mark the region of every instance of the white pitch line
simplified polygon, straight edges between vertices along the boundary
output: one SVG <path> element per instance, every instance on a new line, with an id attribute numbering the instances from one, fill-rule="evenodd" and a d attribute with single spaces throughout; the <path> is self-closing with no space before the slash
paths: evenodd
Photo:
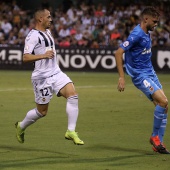
<path id="1" fill-rule="evenodd" d="M 106 88 L 116 86 L 118 85 L 103 85 L 97 86 L 99 85 L 94 86 L 90 85 L 88 86 L 75 86 L 76 89 L 83 89 L 98 88 Z M 10 91 L 8 92 L 13 91 L 21 91 L 34 90 L 31 88 L 8 88 L 10 89 L 6 88 L 8 89 L 3 88 L 5 89 L 0 89 L 0 92 L 6 92 Z M 170 83 L 160 83 L 163 85 L 169 85 Z M 135 86 L 132 84 L 126 84 L 126 86 Z"/>
<path id="2" fill-rule="evenodd" d="M 20 91 L 33 90 L 30 88 L 11 88 L 9 89 L 0 89 L 0 92 L 11 91 Z"/>
<path id="3" fill-rule="evenodd" d="M 5 89 L 4 87 L 4 89 L 0 89 L 0 92 L 4 92 L 13 91 L 21 91 L 34 90 L 31 88 L 11 88 L 7 89 L 9 88 Z M 103 85 L 99 86 L 76 86 L 75 88 L 85 89 L 90 88 L 100 88 L 113 87 L 110 85 L 111 86 L 106 85 Z"/>
<path id="4" fill-rule="evenodd" d="M 83 89 L 90 88 L 94 88 L 98 87 L 99 88 L 112 87 L 111 85 L 102 85 L 100 86 L 77 86 L 74 88 L 85 88 Z"/>

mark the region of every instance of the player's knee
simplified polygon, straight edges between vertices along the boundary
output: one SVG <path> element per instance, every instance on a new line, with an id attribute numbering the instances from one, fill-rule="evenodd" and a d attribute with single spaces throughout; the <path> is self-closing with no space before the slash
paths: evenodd
<path id="1" fill-rule="evenodd" d="M 78 98 L 78 93 L 75 91 L 73 91 L 70 96 L 77 96 Z"/>
<path id="2" fill-rule="evenodd" d="M 78 99 L 78 95 L 79 94 L 76 93 L 68 95 L 67 99 L 71 98 L 72 99 Z"/>
<path id="3" fill-rule="evenodd" d="M 47 110 L 45 109 L 42 109 L 40 110 L 37 111 L 43 116 L 46 116 L 47 114 Z"/>
<path id="4" fill-rule="evenodd" d="M 48 115 L 47 114 L 47 111 L 43 111 L 40 113 L 44 116 Z"/>
<path id="5" fill-rule="evenodd" d="M 165 99 L 164 102 L 165 107 L 169 106 L 168 105 L 168 99 Z"/>
<path id="6" fill-rule="evenodd" d="M 168 101 L 166 97 L 165 99 L 161 100 L 159 104 L 161 106 L 165 108 L 169 107 L 168 106 Z"/>
<path id="7" fill-rule="evenodd" d="M 70 92 L 66 94 L 66 98 L 72 97 L 73 96 L 77 96 L 78 99 L 78 93 L 77 92 L 73 90 L 74 91 L 70 91 Z"/>
<path id="8" fill-rule="evenodd" d="M 167 105 L 165 113 L 168 113 L 168 105 Z"/>

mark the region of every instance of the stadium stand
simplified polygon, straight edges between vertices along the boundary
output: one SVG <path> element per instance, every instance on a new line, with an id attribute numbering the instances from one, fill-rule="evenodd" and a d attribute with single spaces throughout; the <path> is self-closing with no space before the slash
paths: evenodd
<path id="1" fill-rule="evenodd" d="M 117 48 L 122 41 L 126 39 L 133 27 L 139 22 L 141 10 L 143 9 L 146 4 L 142 3 L 145 1 L 136 1 L 134 0 L 132 4 L 123 4 L 123 0 L 121 4 L 117 5 L 114 0 L 110 0 L 108 4 L 103 4 L 101 3 L 95 4 L 90 1 L 89 2 L 84 0 L 80 1 L 75 1 L 74 2 L 66 0 L 57 8 L 53 9 L 47 1 L 40 4 L 40 7 L 47 8 L 51 11 L 53 19 L 53 25 L 51 28 L 52 33 L 55 38 L 55 42 L 57 46 L 66 47 L 80 47 L 95 48 L 112 47 Z M 21 5 L 17 4 L 17 1 L 13 0 L 12 2 L 8 1 L 0 1 L 0 46 L 23 46 L 25 37 L 32 28 L 34 28 L 34 22 L 32 18 L 33 11 L 23 9 Z M 166 46 L 170 46 L 170 39 L 169 35 L 170 27 L 170 18 L 169 20 L 170 8 L 169 1 L 158 1 L 155 6 L 161 11 L 161 16 L 159 24 L 155 30 L 151 35 L 153 42 L 153 46 L 157 46 L 159 47 Z M 150 4 L 147 3 L 147 5 L 152 5 L 152 1 Z"/>

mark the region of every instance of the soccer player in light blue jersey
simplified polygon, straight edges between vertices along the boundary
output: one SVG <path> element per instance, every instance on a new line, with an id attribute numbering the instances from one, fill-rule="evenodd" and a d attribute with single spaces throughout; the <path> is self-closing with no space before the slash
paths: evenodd
<path id="1" fill-rule="evenodd" d="M 122 43 L 116 52 L 115 55 L 119 76 L 118 85 L 118 91 L 124 91 L 125 87 L 125 76 L 123 66 L 125 63 L 125 69 L 127 74 L 131 76 L 133 84 L 145 94 L 148 98 L 150 100 L 154 103 L 155 107 L 154 114 L 153 129 L 152 134 L 150 138 L 150 142 L 153 146 L 152 149 L 156 152 L 164 154 L 170 154 L 170 153 L 165 147 L 163 143 L 163 137 L 165 132 L 167 121 L 168 101 L 165 95 L 161 85 L 152 65 L 151 58 L 152 54 L 151 49 L 152 45 L 151 44 L 150 31 L 153 31 L 158 24 L 160 15 L 158 11 L 153 7 L 148 6 L 144 9 L 141 14 L 141 23 L 134 28 L 128 37 L 127 40 Z M 125 58 L 125 60 L 123 64 L 123 53 Z"/>

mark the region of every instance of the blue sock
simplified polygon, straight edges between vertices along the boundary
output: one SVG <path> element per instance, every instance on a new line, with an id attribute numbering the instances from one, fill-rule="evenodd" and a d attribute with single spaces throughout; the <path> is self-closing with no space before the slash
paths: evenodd
<path id="1" fill-rule="evenodd" d="M 163 141 L 163 139 L 166 127 L 167 123 L 167 114 L 164 114 L 163 121 L 162 119 L 161 125 L 159 131 L 159 138 L 162 143 Z"/>
<path id="2" fill-rule="evenodd" d="M 152 136 L 157 136 L 158 134 L 158 132 L 160 128 L 162 121 L 164 117 L 165 108 L 162 107 L 158 105 L 155 107 L 154 116 L 153 129 Z"/>

